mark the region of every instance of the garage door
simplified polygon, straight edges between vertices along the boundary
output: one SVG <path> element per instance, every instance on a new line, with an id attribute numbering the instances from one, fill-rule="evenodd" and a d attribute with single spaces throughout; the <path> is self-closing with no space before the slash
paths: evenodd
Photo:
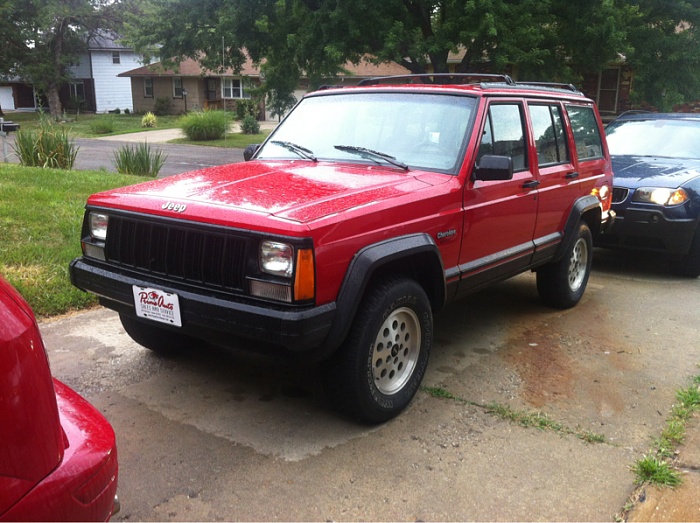
<path id="1" fill-rule="evenodd" d="M 3 111 L 8 110 L 15 110 L 15 106 L 14 101 L 12 87 L 0 86 L 0 106 Z"/>

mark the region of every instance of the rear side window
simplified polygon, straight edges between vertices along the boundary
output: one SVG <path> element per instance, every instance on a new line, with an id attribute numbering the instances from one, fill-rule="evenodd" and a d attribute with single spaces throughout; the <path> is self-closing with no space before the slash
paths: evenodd
<path id="1" fill-rule="evenodd" d="M 522 110 L 520 104 L 492 104 L 489 109 L 477 158 L 477 162 L 485 155 L 510 156 L 513 161 L 513 167 L 514 171 L 524 170 L 528 165 L 527 160 Z"/>
<path id="2" fill-rule="evenodd" d="M 566 137 L 566 133 L 564 128 L 561 108 L 557 105 L 530 105 L 529 108 L 538 157 L 539 166 L 565 163 L 569 161 L 569 157 Z"/>
<path id="3" fill-rule="evenodd" d="M 603 157 L 603 150 L 600 130 L 598 126 L 594 111 L 591 107 L 577 106 L 567 106 L 567 111 L 570 120 L 576 146 L 577 154 L 580 161 L 597 158 Z"/>

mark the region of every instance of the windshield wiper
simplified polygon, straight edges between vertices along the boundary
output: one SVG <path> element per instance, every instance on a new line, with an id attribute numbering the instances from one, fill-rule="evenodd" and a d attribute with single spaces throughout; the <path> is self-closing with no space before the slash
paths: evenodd
<path id="1" fill-rule="evenodd" d="M 362 147 L 345 145 L 335 145 L 334 148 L 342 151 L 356 154 L 364 158 L 375 160 L 378 158 L 383 160 L 406 171 L 409 171 L 409 166 L 399 161 L 394 157 L 385 153 Z"/>
<path id="2" fill-rule="evenodd" d="M 297 154 L 301 157 L 317 162 L 318 161 L 311 150 L 309 149 L 289 141 L 272 140 L 270 143 L 283 147 Z"/>

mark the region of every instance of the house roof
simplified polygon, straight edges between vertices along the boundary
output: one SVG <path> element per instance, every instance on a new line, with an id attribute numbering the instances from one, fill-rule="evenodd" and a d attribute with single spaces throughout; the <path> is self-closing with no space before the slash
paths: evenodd
<path id="1" fill-rule="evenodd" d="M 113 51 L 122 50 L 133 50 L 130 47 L 123 45 L 117 42 L 122 38 L 119 34 L 109 30 L 99 30 L 88 38 L 87 42 L 88 44 L 88 49 L 92 51 L 107 50 Z"/>
<path id="2" fill-rule="evenodd" d="M 144 66 L 119 74 L 120 77 L 195 77 L 218 76 L 237 76 L 260 77 L 260 70 L 248 56 L 239 73 L 234 72 L 233 68 L 228 68 L 224 74 L 219 73 L 202 67 L 198 62 L 190 58 L 180 62 L 178 70 L 163 68 L 160 62 Z M 343 68 L 350 74 L 340 74 L 339 77 L 367 77 L 409 74 L 409 70 L 394 62 L 386 62 L 379 64 L 373 64 L 366 59 L 357 64 L 347 62 Z"/>

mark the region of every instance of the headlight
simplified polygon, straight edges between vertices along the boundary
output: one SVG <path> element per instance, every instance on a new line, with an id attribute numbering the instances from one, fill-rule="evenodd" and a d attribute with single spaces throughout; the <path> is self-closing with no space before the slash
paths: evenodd
<path id="1" fill-rule="evenodd" d="M 290 278 L 292 276 L 294 267 L 294 251 L 292 246 L 284 243 L 269 241 L 263 241 L 260 245 L 259 257 L 261 270 L 269 274 Z"/>
<path id="2" fill-rule="evenodd" d="M 633 201 L 645 203 L 653 203 L 658 205 L 669 206 L 679 205 L 689 200 L 689 197 L 685 190 L 681 188 L 676 189 L 641 187 L 635 190 Z"/>
<path id="3" fill-rule="evenodd" d="M 89 215 L 89 223 L 90 235 L 95 239 L 104 241 L 106 240 L 108 223 L 108 215 L 101 213 L 91 212 Z"/>

